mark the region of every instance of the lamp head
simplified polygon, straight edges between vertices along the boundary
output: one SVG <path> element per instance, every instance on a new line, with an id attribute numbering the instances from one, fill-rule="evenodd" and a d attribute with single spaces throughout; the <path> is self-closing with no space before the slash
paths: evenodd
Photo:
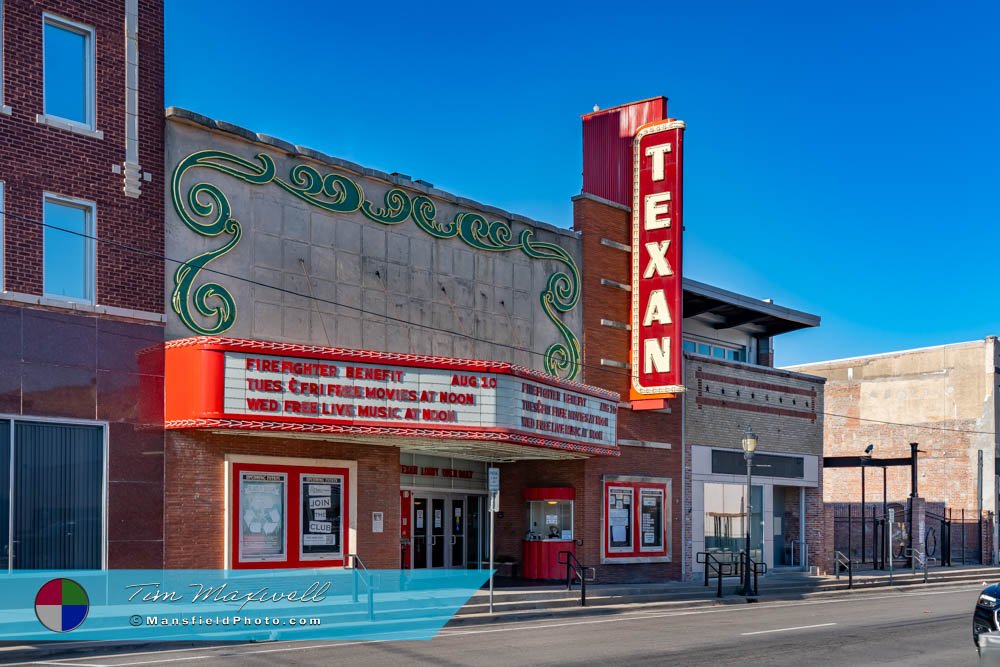
<path id="1" fill-rule="evenodd" d="M 870 455 L 872 454 L 874 448 L 874 444 L 868 444 L 868 445 L 865 449 L 865 454 Z"/>
<path id="2" fill-rule="evenodd" d="M 748 430 L 744 435 L 741 441 L 741 445 L 744 452 L 751 454 L 755 452 L 758 442 L 758 436 L 753 432 Z"/>

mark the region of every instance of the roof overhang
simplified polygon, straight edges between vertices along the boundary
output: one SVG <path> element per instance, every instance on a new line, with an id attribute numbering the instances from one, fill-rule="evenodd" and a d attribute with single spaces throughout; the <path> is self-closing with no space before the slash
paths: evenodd
<path id="1" fill-rule="evenodd" d="M 768 301 L 763 301 L 686 278 L 683 281 L 684 299 L 682 315 L 686 318 L 709 315 L 710 325 L 719 330 L 738 327 L 752 328 L 756 335 L 769 337 L 805 328 L 816 327 L 821 323 L 819 316 L 776 305 Z"/>

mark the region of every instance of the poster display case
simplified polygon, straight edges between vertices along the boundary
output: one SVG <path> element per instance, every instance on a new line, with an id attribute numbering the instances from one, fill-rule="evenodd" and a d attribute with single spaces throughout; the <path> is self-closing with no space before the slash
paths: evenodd
<path id="1" fill-rule="evenodd" d="M 231 467 L 232 493 L 230 500 L 230 566 L 237 569 L 262 568 L 328 567 L 344 564 L 349 512 L 348 501 L 348 470 L 334 467 L 299 466 L 280 463 L 254 463 L 234 462 Z"/>
<path id="2" fill-rule="evenodd" d="M 602 517 L 604 528 L 602 563 L 669 562 L 671 557 L 669 540 L 671 479 L 665 478 L 620 476 L 603 478 L 604 495 Z"/>
<path id="3" fill-rule="evenodd" d="M 553 487 L 550 488 L 528 488 L 523 490 L 523 496 L 526 503 L 526 517 L 527 529 L 522 545 L 522 576 L 527 579 L 565 579 L 566 566 L 559 564 L 559 553 L 564 550 L 575 554 L 574 517 L 575 488 Z"/>

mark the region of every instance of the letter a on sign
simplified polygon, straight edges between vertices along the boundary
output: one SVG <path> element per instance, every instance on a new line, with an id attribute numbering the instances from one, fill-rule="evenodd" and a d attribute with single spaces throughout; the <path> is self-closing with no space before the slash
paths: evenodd
<path id="1" fill-rule="evenodd" d="M 671 397 L 684 390 L 681 374 L 682 308 L 681 252 L 682 222 L 682 163 L 684 122 L 666 119 L 640 127 L 633 140 L 632 277 L 631 367 L 632 377 L 630 396 L 636 402 L 634 408 L 644 400 Z"/>

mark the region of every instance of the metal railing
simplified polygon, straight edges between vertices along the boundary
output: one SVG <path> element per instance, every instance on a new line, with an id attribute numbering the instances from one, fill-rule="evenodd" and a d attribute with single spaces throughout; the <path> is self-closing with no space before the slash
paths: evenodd
<path id="1" fill-rule="evenodd" d="M 809 567 L 809 558 L 808 543 L 793 538 L 788 545 L 788 561 L 791 566 L 797 566 L 806 569 Z M 796 563 L 796 547 L 798 550 L 798 558 Z"/>
<path id="2" fill-rule="evenodd" d="M 722 580 L 723 576 L 732 576 L 738 573 L 738 569 L 734 567 L 735 563 L 731 557 L 737 554 L 733 552 L 697 552 L 696 557 L 697 563 L 705 565 L 704 572 L 704 586 L 709 586 L 710 576 L 716 576 L 717 580 L 717 597 L 722 597 Z M 725 559 L 719 558 L 720 554 L 725 554 Z"/>
<path id="3" fill-rule="evenodd" d="M 367 616 L 369 621 L 374 621 L 374 591 L 376 587 L 376 583 L 375 574 L 371 573 L 361 559 L 357 554 L 347 554 L 347 559 L 353 572 L 353 583 L 352 600 L 355 604 L 359 602 L 360 585 L 364 583 L 367 595 Z"/>
<path id="4" fill-rule="evenodd" d="M 592 567 L 587 567 L 581 564 L 573 552 L 563 550 L 558 553 L 558 564 L 566 566 L 566 580 L 567 590 L 572 590 L 572 585 L 574 577 L 578 579 L 581 583 L 581 606 L 586 606 L 586 586 L 588 581 L 594 581 L 596 578 L 596 569 Z"/>
<path id="5" fill-rule="evenodd" d="M 745 552 L 741 552 L 741 554 L 748 564 L 749 569 L 753 576 L 753 589 L 752 596 L 759 596 L 758 579 L 758 575 L 763 575 L 767 573 L 767 566 L 766 562 L 758 562 L 754 560 L 750 556 L 745 554 Z M 749 596 L 750 592 L 744 591 L 744 594 Z M 747 584 L 749 581 L 749 576 L 746 576 Z"/>
<path id="6" fill-rule="evenodd" d="M 853 588 L 853 561 L 841 551 L 833 550 L 833 562 L 836 578 L 839 580 L 842 570 L 845 566 L 848 572 L 849 588 Z"/>
<path id="7" fill-rule="evenodd" d="M 928 567 L 929 561 L 939 561 L 936 557 L 926 555 L 925 552 L 915 548 L 907 548 L 905 552 L 906 557 L 911 560 L 911 572 L 915 575 L 919 563 L 920 568 L 923 570 L 924 576 L 923 583 L 928 583 Z"/>

